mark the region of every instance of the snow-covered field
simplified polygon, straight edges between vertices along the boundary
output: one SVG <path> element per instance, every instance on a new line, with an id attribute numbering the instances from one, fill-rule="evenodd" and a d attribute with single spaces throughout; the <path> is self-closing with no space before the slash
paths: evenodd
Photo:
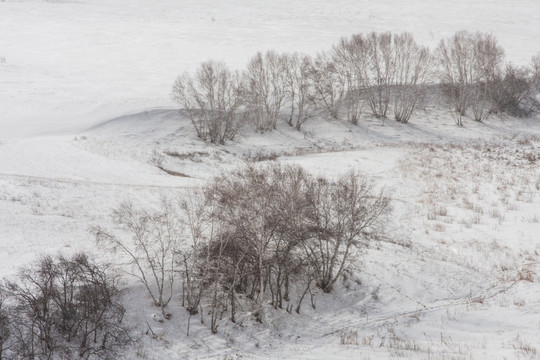
<path id="1" fill-rule="evenodd" d="M 341 37 L 360 32 L 379 31 L 412 32 L 418 42 L 433 47 L 443 38 L 461 30 L 493 32 L 506 50 L 508 60 L 518 64 L 526 64 L 539 49 L 540 25 L 539 3 L 535 0 L 522 0 L 517 3 L 502 0 L 408 1 L 387 0 L 383 1 L 348 0 L 328 1 L 281 0 L 268 2 L 191 0 L 173 1 L 127 0 L 55 1 L 35 0 L 17 1 L 0 1 L 0 141 L 8 137 L 79 130 L 87 125 L 143 109 L 173 105 L 169 96 L 172 81 L 184 71 L 191 71 L 202 61 L 209 59 L 223 60 L 234 68 L 243 68 L 251 56 L 260 50 L 299 51 L 314 54 L 329 47 Z"/>
<path id="2" fill-rule="evenodd" d="M 163 328 L 159 341 L 143 335 L 140 343 L 126 355 L 127 359 L 239 358 L 372 359 L 403 358 L 428 359 L 540 359 L 540 118 L 520 119 L 491 117 L 485 125 L 468 120 L 459 129 L 444 109 L 423 109 L 406 125 L 364 117 L 358 126 L 320 119 L 308 121 L 301 133 L 281 123 L 276 131 L 261 134 L 245 131 L 235 143 L 215 147 L 198 140 L 188 120 L 181 117 L 169 97 L 171 83 L 180 72 L 193 70 L 203 59 L 218 59 L 240 69 L 257 50 L 303 51 L 312 54 L 327 48 L 341 36 L 370 31 L 411 31 L 419 42 L 434 47 L 439 39 L 462 29 L 494 32 L 512 62 L 524 65 L 540 48 L 540 4 L 536 1 L 393 1 L 276 1 L 257 4 L 244 0 L 227 1 L 0 1 L 0 276 L 13 275 L 18 268 L 44 253 L 87 251 L 107 261 L 117 260 L 97 247 L 88 229 L 91 225 L 111 225 L 110 212 L 126 199 L 152 208 L 164 195 L 173 198 L 258 154 L 280 154 L 278 161 L 300 164 L 312 172 L 332 177 L 351 168 L 358 169 L 391 194 L 393 210 L 386 240 L 374 243 L 358 259 L 357 279 L 342 284 L 334 295 L 316 294 L 316 311 L 307 306 L 301 315 L 275 311 L 269 323 L 240 327 L 225 323 L 214 336 L 207 327 L 193 320 L 191 337 L 185 337 L 186 312 L 176 302 L 171 305 L 172 319 L 163 324 L 152 323 L 153 308 L 138 284 L 126 276 L 128 317 L 141 334 L 146 330 L 146 321 Z M 156 166 L 158 156 L 162 167 L 188 176 L 171 176 Z M 173 151 L 186 156 L 169 156 Z"/>

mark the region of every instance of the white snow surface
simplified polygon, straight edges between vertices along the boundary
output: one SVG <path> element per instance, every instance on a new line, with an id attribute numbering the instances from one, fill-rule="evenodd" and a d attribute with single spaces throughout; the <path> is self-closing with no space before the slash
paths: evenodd
<path id="1" fill-rule="evenodd" d="M 278 0 L 274 1 L 144 0 L 120 0 L 56 1 L 34 0 L 18 1 L 0 0 L 0 139 L 63 131 L 77 131 L 90 124 L 143 109 L 172 105 L 169 95 L 172 81 L 184 71 L 193 71 L 201 61 L 212 59 L 224 61 L 233 68 L 241 69 L 256 52 L 272 49 L 280 51 L 301 51 L 312 55 L 329 48 L 342 37 L 361 32 L 378 31 L 411 32 L 420 43 L 433 47 L 443 38 L 461 30 L 493 32 L 506 50 L 508 60 L 518 64 L 526 64 L 540 48 L 540 5 L 537 0 L 522 0 L 515 2 L 501 0 L 407 1 L 388 0 L 378 1 L 354 0 L 321 1 Z"/>
<path id="2" fill-rule="evenodd" d="M 223 321 L 215 336 L 206 325 L 192 318 L 190 337 L 185 336 L 186 312 L 175 300 L 169 307 L 173 319 L 160 323 L 140 283 L 125 275 L 127 318 L 142 340 L 125 354 L 125 359 L 253 358 L 258 359 L 540 359 L 540 118 L 491 117 L 484 125 L 466 118 L 464 127 L 457 127 L 445 109 L 430 107 L 419 110 L 406 126 L 388 119 L 384 123 L 365 114 L 358 126 L 319 118 L 310 119 L 300 132 L 280 122 L 277 130 L 260 134 L 246 129 L 237 140 L 221 147 L 198 141 L 189 121 L 182 117 L 168 96 L 174 77 L 207 59 L 222 60 L 240 69 L 257 50 L 302 51 L 312 54 L 329 47 L 342 36 L 369 31 L 411 31 L 419 42 L 434 47 L 440 39 L 462 29 L 493 32 L 505 48 L 508 60 L 524 65 L 540 48 L 540 3 L 536 1 L 350 1 L 174 1 L 170 0 L 0 1 L 0 276 L 13 276 L 18 268 L 46 253 L 88 251 L 103 261 L 119 262 L 123 260 L 98 248 L 88 230 L 93 225 L 111 226 L 110 212 L 127 199 L 141 206 L 156 207 L 162 196 L 173 198 L 204 184 L 216 174 L 242 165 L 246 158 L 275 154 L 280 162 L 300 164 L 315 174 L 333 177 L 352 168 L 361 172 L 392 196 L 392 212 L 386 237 L 357 254 L 354 277 L 342 282 L 333 294 L 315 294 L 316 309 L 304 302 L 302 314 L 271 310 L 262 325 L 246 319 L 242 327 Z M 148 320 L 159 340 L 144 335 Z M 155 166 L 160 156 L 162 167 L 185 176 L 173 176 Z M 186 155 L 182 158 L 166 155 L 173 152 Z"/>

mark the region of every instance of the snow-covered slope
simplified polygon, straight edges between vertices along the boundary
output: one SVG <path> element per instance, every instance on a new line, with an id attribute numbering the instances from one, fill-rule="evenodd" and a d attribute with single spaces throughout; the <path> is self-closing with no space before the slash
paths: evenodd
<path id="1" fill-rule="evenodd" d="M 161 335 L 160 341 L 146 337 L 126 356 L 153 359 L 236 356 L 298 358 L 385 358 L 396 356 L 421 359 L 446 357 L 490 359 L 503 353 L 508 359 L 532 354 L 540 320 L 538 273 L 540 198 L 539 146 L 540 122 L 536 119 L 493 119 L 486 125 L 467 120 L 465 128 L 458 128 L 440 111 L 420 113 L 411 124 L 403 126 L 366 117 L 359 126 L 313 118 L 301 133 L 282 122 L 276 131 L 259 134 L 246 129 L 236 141 L 224 146 L 213 146 L 197 139 L 189 122 L 176 110 L 159 109 L 126 115 L 86 129 L 75 136 L 41 136 L 0 144 L 0 223 L 0 275 L 13 274 L 16 268 L 44 253 L 87 251 L 107 261 L 119 261 L 96 247 L 88 228 L 93 225 L 110 225 L 110 212 L 125 200 L 153 208 L 163 196 L 172 198 L 204 183 L 219 172 L 242 165 L 245 160 L 277 156 L 279 161 L 299 164 L 316 174 L 332 177 L 351 168 L 359 170 L 392 196 L 393 211 L 386 238 L 358 255 L 356 278 L 339 285 L 335 295 L 315 294 L 316 311 L 307 306 L 300 316 L 276 310 L 262 326 L 247 322 L 241 327 L 224 321 L 218 334 L 211 336 L 207 325 L 192 321 L 190 337 L 184 336 L 187 313 L 174 301 L 170 308 L 174 318 L 164 324 L 152 322 L 153 308 L 136 281 L 126 276 L 128 316 L 134 327 L 144 333 L 147 320 Z"/>

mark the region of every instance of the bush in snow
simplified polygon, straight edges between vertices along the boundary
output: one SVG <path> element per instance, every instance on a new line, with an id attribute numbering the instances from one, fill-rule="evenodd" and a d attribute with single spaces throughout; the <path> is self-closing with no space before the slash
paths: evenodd
<path id="1" fill-rule="evenodd" d="M 83 254 L 79 254 L 70 258 L 62 257 L 45 257 L 32 266 L 22 268 L 16 280 L 4 282 L 0 292 L 4 300 L 0 305 L 0 359 L 50 359 L 54 358 L 69 359 L 116 359 L 120 349 L 131 342 L 128 330 L 123 324 L 124 309 L 120 302 L 116 278 Z"/>
<path id="2" fill-rule="evenodd" d="M 526 116 L 530 115 L 535 107 L 539 104 L 536 99 L 535 78 L 534 71 L 530 68 L 525 66 L 517 67 L 509 63 L 505 69 L 504 75 L 496 82 L 494 90 L 497 98 L 496 106 L 496 110 L 502 112 L 515 116 Z"/>

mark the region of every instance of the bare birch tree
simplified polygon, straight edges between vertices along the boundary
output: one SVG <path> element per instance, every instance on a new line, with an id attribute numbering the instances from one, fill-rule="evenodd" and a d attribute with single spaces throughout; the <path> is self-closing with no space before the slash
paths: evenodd
<path id="1" fill-rule="evenodd" d="M 535 82 L 537 86 L 540 85 L 540 53 L 537 53 L 539 54 L 533 56 L 531 59 L 531 65 L 532 75 Z"/>
<path id="2" fill-rule="evenodd" d="M 305 252 L 315 270 L 317 286 L 325 292 L 331 292 L 335 284 L 348 265 L 353 250 L 364 245 L 366 240 L 379 233 L 384 226 L 384 216 L 389 209 L 389 199 L 382 192 L 377 195 L 373 193 L 373 185 L 353 171 L 339 178 L 335 185 L 324 179 L 319 179 L 312 183 L 309 195 L 309 224 L 312 234 L 304 244 Z"/>
<path id="3" fill-rule="evenodd" d="M 285 73 L 286 97 L 290 106 L 290 113 L 288 123 L 290 126 L 294 126 L 299 131 L 302 124 L 306 122 L 312 114 L 312 110 L 314 103 L 314 87 L 311 75 L 313 67 L 311 57 L 297 53 L 285 56 L 284 61 L 286 61 Z"/>
<path id="4" fill-rule="evenodd" d="M 345 93 L 343 103 L 346 110 L 347 121 L 357 125 L 363 108 L 364 95 L 365 89 L 366 63 L 367 59 L 366 44 L 365 38 L 360 34 L 352 36 L 350 39 L 342 38 L 338 44 L 333 47 L 332 51 L 333 61 L 337 71 L 344 80 Z"/>
<path id="5" fill-rule="evenodd" d="M 112 251 L 118 252 L 126 256 L 132 268 L 128 273 L 141 281 L 156 306 L 160 307 L 165 316 L 165 308 L 173 297 L 174 269 L 177 251 L 182 241 L 182 229 L 180 219 L 177 211 L 169 201 L 163 200 L 161 210 L 154 212 L 139 209 L 130 203 L 125 203 L 113 212 L 113 218 L 118 228 L 113 232 L 97 226 L 92 229 L 98 244 L 103 245 Z"/>
<path id="6" fill-rule="evenodd" d="M 394 80 L 395 72 L 395 64 L 394 53 L 392 47 L 392 33 L 380 33 L 372 32 L 367 37 L 369 53 L 369 60 L 368 64 L 369 70 L 368 76 L 365 77 L 367 96 L 370 108 L 373 115 L 378 118 L 385 118 L 387 114 L 388 109 L 391 98 L 391 92 Z"/>
<path id="7" fill-rule="evenodd" d="M 497 107 L 500 100 L 497 95 L 495 89 L 498 81 L 503 75 L 503 69 L 504 51 L 492 34 L 476 33 L 473 37 L 474 44 L 475 72 L 475 77 L 471 93 L 471 110 L 476 121 L 483 121 L 487 119 Z"/>
<path id="8" fill-rule="evenodd" d="M 327 53 L 323 52 L 318 55 L 314 60 L 313 64 L 312 77 L 315 90 L 315 98 L 318 108 L 326 113 L 333 119 L 338 119 L 340 114 L 341 109 L 346 93 L 346 78 L 343 73 L 338 70 L 331 56 Z"/>
<path id="9" fill-rule="evenodd" d="M 440 69 L 440 79 L 449 100 L 451 108 L 451 112 L 457 125 L 463 126 L 462 117 L 466 115 L 471 89 L 475 77 L 474 72 L 475 67 L 474 60 L 474 49 L 470 34 L 464 31 L 456 33 L 453 37 L 447 39 L 441 40 L 437 49 L 437 59 Z"/>
<path id="10" fill-rule="evenodd" d="M 494 36 L 489 34 L 481 33 L 472 34 L 465 31 L 457 32 L 453 37 L 441 41 L 437 49 L 437 58 L 440 69 L 440 79 L 447 94 L 451 106 L 451 110 L 457 125 L 462 126 L 462 117 L 466 115 L 467 110 L 470 106 L 476 121 L 484 121 L 493 110 L 496 105 L 497 98 L 493 96 L 491 90 L 501 71 L 501 65 L 504 58 L 504 51 L 498 44 Z"/>
<path id="11" fill-rule="evenodd" d="M 399 122 L 407 123 L 411 117 L 415 110 L 417 103 L 423 92 L 426 84 L 430 78 L 432 67 L 432 57 L 428 48 L 420 46 L 415 42 L 411 34 L 407 33 L 403 33 L 398 35 L 394 35 L 393 43 L 395 60 L 394 95 L 393 108 L 395 120 Z"/>
<path id="12" fill-rule="evenodd" d="M 271 130 L 276 128 L 278 119 L 285 96 L 285 86 L 286 58 L 274 51 L 268 51 L 265 53 L 257 53 L 248 63 L 247 70 L 244 74 L 244 99 L 246 107 L 246 113 L 249 120 L 257 130 Z"/>

